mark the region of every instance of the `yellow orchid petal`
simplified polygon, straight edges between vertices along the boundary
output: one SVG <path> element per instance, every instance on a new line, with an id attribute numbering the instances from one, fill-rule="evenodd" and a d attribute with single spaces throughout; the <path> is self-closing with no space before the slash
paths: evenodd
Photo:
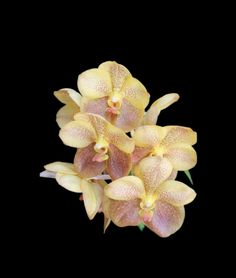
<path id="1" fill-rule="evenodd" d="M 197 141 L 197 133 L 192 130 L 191 128 L 179 126 L 167 126 L 165 127 L 164 127 L 166 131 L 166 135 L 163 141 L 163 144 L 168 145 L 183 143 L 191 145 L 194 145 Z"/>
<path id="2" fill-rule="evenodd" d="M 178 101 L 179 97 L 179 95 L 175 93 L 171 93 L 167 94 L 163 96 L 156 101 L 156 106 L 161 110 L 165 109 L 175 102 Z"/>
<path id="3" fill-rule="evenodd" d="M 149 94 L 146 89 L 140 81 L 130 76 L 130 77 L 127 78 L 121 90 L 123 93 L 126 100 L 135 107 L 143 110 L 145 109 L 149 102 L 150 95 Z"/>
<path id="4" fill-rule="evenodd" d="M 190 146 L 186 144 L 176 144 L 170 147 L 169 147 L 164 157 L 168 158 L 168 159 L 171 163 L 173 166 L 173 168 L 179 171 L 183 171 L 188 170 L 192 168 L 196 165 L 197 161 L 197 155 L 195 150 Z"/>
<path id="5" fill-rule="evenodd" d="M 176 207 L 169 204 L 163 201 L 159 200 L 156 204 L 154 214 L 151 221 L 150 222 L 146 222 L 145 225 L 155 233 L 161 237 L 167 237 L 174 233 L 182 226 L 184 219 L 185 215 L 185 211 L 183 206 Z"/>
<path id="6" fill-rule="evenodd" d="M 166 129 L 163 127 L 151 125 L 150 126 L 146 125 L 148 126 L 142 126 L 137 128 L 133 134 L 133 138 L 135 141 L 135 145 L 139 147 L 153 147 L 162 141 L 166 134 Z"/>
<path id="7" fill-rule="evenodd" d="M 75 156 L 74 161 L 75 168 L 81 177 L 86 178 L 90 178 L 101 174 L 105 168 L 107 163 L 103 162 L 98 162 L 94 160 L 93 159 L 96 154 L 95 150 L 94 149 L 94 144 L 90 144 L 90 145 L 84 148 L 80 149 L 78 149 Z"/>
<path id="8" fill-rule="evenodd" d="M 109 153 L 109 158 L 107 161 L 107 167 L 106 169 L 112 180 L 114 180 L 124 176 L 127 176 L 129 173 L 131 169 L 132 164 L 131 163 L 131 154 L 128 154 L 122 151 L 116 147 L 112 144 L 109 145 L 109 150 L 108 155 Z"/>
<path id="9" fill-rule="evenodd" d="M 148 157 L 143 159 L 134 169 L 134 171 L 135 175 L 139 177 L 144 183 L 145 188 L 147 193 L 154 193 L 160 185 L 162 183 L 166 180 L 168 179 L 172 172 L 173 167 L 172 166 L 170 162 L 165 158 L 163 158 L 159 156 L 156 156 L 152 157 Z"/>
<path id="10" fill-rule="evenodd" d="M 92 125 L 87 122 L 86 122 L 81 119 L 82 120 L 78 120 L 67 123 L 60 131 L 59 136 L 65 145 L 66 145 L 77 148 L 83 148 L 96 141 L 96 134 L 94 129 Z"/>
<path id="11" fill-rule="evenodd" d="M 157 121 L 159 115 L 161 111 L 162 110 L 166 108 L 175 102 L 179 99 L 179 95 L 174 93 L 169 93 L 171 94 L 167 94 L 160 98 L 155 101 L 151 106 L 144 116 L 143 123 L 143 125 L 155 125 Z"/>
<path id="12" fill-rule="evenodd" d="M 172 180 L 168 180 L 161 184 L 158 189 L 158 194 L 160 199 L 175 206 L 182 206 L 187 204 L 191 202 L 195 199 L 196 195 L 195 191 L 191 188 L 181 182 Z"/>
<path id="13" fill-rule="evenodd" d="M 60 185 L 66 189 L 73 192 L 77 193 L 81 193 L 81 183 L 82 179 L 75 175 L 65 174 L 63 174 L 59 172 L 56 175 L 56 179 L 59 185 Z"/>
<path id="14" fill-rule="evenodd" d="M 108 197 L 115 200 L 121 200 L 125 201 L 132 200 L 138 198 L 142 199 L 141 198 L 145 195 L 145 191 L 144 186 L 142 180 L 137 177 L 133 176 L 127 176 L 118 179 L 112 182 L 107 186 L 106 186 L 104 190 L 107 197 Z"/>
<path id="15" fill-rule="evenodd" d="M 97 114 L 103 117 L 104 118 L 106 118 L 106 110 L 108 106 L 107 103 L 107 97 L 104 97 L 96 99 L 90 99 L 86 97 L 82 97 L 81 102 L 81 112 L 86 113 L 90 113 Z"/>
<path id="16" fill-rule="evenodd" d="M 107 135 L 109 139 L 109 143 L 110 142 L 122 151 L 126 153 L 131 154 L 133 151 L 135 147 L 134 140 L 126 135 L 122 130 L 110 124 L 109 123 L 107 131 Z"/>
<path id="17" fill-rule="evenodd" d="M 59 172 L 63 174 L 70 174 L 75 175 L 77 174 L 75 170 L 74 165 L 72 163 L 58 162 L 55 162 L 48 164 L 43 167 L 48 171 L 53 172 L 57 172 L 55 173 Z"/>
<path id="18" fill-rule="evenodd" d="M 131 75 L 127 68 L 122 65 L 117 63 L 113 61 L 107 61 L 109 62 L 105 62 L 99 65 L 98 69 L 101 70 L 105 71 L 110 75 L 112 83 L 113 90 L 115 90 L 119 91 L 121 88 L 126 79 Z"/>
<path id="19" fill-rule="evenodd" d="M 121 107 L 120 112 L 114 121 L 114 125 L 122 129 L 123 131 L 128 132 L 136 128 L 141 124 L 144 113 L 144 109 L 140 109 L 134 106 L 130 103 L 124 98 L 123 98 Z"/>
<path id="20" fill-rule="evenodd" d="M 109 73 L 101 69 L 91 69 L 86 71 L 79 75 L 78 80 L 78 87 L 81 94 L 86 97 L 93 98 L 91 99 L 103 97 L 109 95 L 112 90 L 112 86 L 111 79 Z"/>
<path id="21" fill-rule="evenodd" d="M 114 224 L 120 227 L 131 226 L 136 226 L 142 222 L 142 220 L 139 214 L 139 205 L 140 201 L 138 199 L 127 201 L 118 201 L 109 199 L 109 215 Z"/>
<path id="22" fill-rule="evenodd" d="M 90 220 L 92 220 L 98 211 L 102 203 L 102 198 L 103 192 L 102 194 L 102 189 L 98 184 L 86 181 L 87 180 L 82 180 L 81 185 L 81 189 L 83 193 L 83 198 L 86 211 L 88 216 Z"/>
<path id="23" fill-rule="evenodd" d="M 79 93 L 72 89 L 66 88 L 54 92 L 55 97 L 61 102 L 65 104 L 69 104 L 73 102 L 75 104 L 80 108 L 81 96 Z"/>
<path id="24" fill-rule="evenodd" d="M 99 115 L 98 115 L 91 113 L 79 113 L 74 116 L 74 119 L 79 122 L 84 122 L 86 126 L 87 125 L 91 126 L 94 130 L 97 137 L 100 135 L 102 135 L 106 136 L 106 131 L 109 127 L 109 122 L 107 122 L 104 118 Z"/>
<path id="25" fill-rule="evenodd" d="M 67 104 L 64 106 L 57 112 L 56 117 L 56 121 L 60 128 L 61 128 L 65 125 L 71 121 L 73 121 L 73 118 L 76 113 L 80 112 L 80 108 L 75 103 L 71 102 L 70 104 Z"/>

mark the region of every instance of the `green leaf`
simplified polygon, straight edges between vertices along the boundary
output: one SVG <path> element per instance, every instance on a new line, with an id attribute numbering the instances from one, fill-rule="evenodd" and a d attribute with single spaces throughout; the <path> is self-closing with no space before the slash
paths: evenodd
<path id="1" fill-rule="evenodd" d="M 193 183 L 193 181 L 189 170 L 188 170 L 184 171 L 184 172 L 188 178 L 192 185 Z"/>
<path id="2" fill-rule="evenodd" d="M 144 231 L 145 225 L 142 223 L 141 223 L 138 225 L 138 227 L 142 233 L 143 229 Z"/>

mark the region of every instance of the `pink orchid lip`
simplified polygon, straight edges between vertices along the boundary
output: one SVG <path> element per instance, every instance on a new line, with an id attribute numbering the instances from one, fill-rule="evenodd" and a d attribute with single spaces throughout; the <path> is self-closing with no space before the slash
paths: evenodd
<path id="1" fill-rule="evenodd" d="M 113 115 L 119 115 L 120 114 L 120 110 L 119 112 L 118 108 L 114 107 L 108 107 L 107 109 L 106 107 L 106 112 Z"/>
<path id="2" fill-rule="evenodd" d="M 102 162 L 108 159 L 108 155 L 106 153 L 108 152 L 106 150 L 101 153 L 97 153 L 92 159 L 92 161 L 101 162 Z"/>

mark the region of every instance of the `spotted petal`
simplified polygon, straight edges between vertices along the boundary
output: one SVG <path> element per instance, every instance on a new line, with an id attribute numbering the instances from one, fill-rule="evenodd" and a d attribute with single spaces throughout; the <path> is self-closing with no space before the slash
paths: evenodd
<path id="1" fill-rule="evenodd" d="M 193 201 L 196 196 L 196 194 L 194 190 L 183 183 L 178 181 L 168 180 L 160 185 L 158 189 L 159 198 L 162 200 L 175 206 L 182 206 L 187 204 Z"/>
<path id="2" fill-rule="evenodd" d="M 82 97 L 81 104 L 81 112 L 88 113 L 98 114 L 104 118 L 106 117 L 106 110 L 108 106 L 107 103 L 107 97 L 104 97 L 96 99 L 90 99 L 86 97 Z"/>
<path id="3" fill-rule="evenodd" d="M 132 154 L 132 161 L 133 165 L 135 165 L 141 161 L 144 157 L 148 156 L 149 153 L 150 155 L 150 153 L 152 149 L 152 148 L 145 147 L 147 148 L 141 147 L 135 147 L 135 149 L 133 153 Z"/>
<path id="4" fill-rule="evenodd" d="M 176 232 L 182 225 L 184 220 L 185 214 L 184 207 L 182 206 L 176 207 L 171 205 L 166 202 L 159 200 L 156 205 L 155 211 L 153 216 L 151 222 L 147 222 L 145 223 L 148 228 L 149 228 L 154 232 L 161 237 L 167 237 Z"/>
<path id="5" fill-rule="evenodd" d="M 80 149 L 78 149 L 75 156 L 74 161 L 75 168 L 81 177 L 88 178 L 94 177 L 101 174 L 105 168 L 106 166 L 105 162 L 101 162 L 93 161 L 93 159 L 96 154 L 94 150 L 94 144 L 90 144 L 90 145 L 84 148 Z"/>
<path id="6" fill-rule="evenodd" d="M 107 161 L 107 171 L 111 178 L 113 180 L 117 179 L 121 177 L 126 176 L 128 175 L 131 169 L 132 164 L 131 163 L 131 154 L 128 154 L 122 151 L 112 144 L 110 144 L 109 147 L 109 153 L 108 151 L 109 158 Z"/>
<path id="7" fill-rule="evenodd" d="M 144 110 L 147 105 L 148 105 L 150 96 L 145 88 L 142 83 L 135 78 L 131 77 L 128 77 L 125 82 L 122 88 L 122 92 L 124 93 L 124 98 L 131 104 L 135 107 L 140 109 Z"/>
<path id="8" fill-rule="evenodd" d="M 137 128 L 134 133 L 133 136 L 134 141 L 135 139 L 135 145 L 139 147 L 153 147 L 162 141 L 166 134 L 166 131 L 164 127 L 156 126 L 152 125 L 148 126 L 149 125 L 145 126 L 142 126 Z"/>
<path id="9" fill-rule="evenodd" d="M 168 148 L 167 152 L 164 156 L 169 159 L 169 160 L 173 166 L 173 168 L 179 171 L 183 171 L 188 170 L 192 168 L 196 165 L 197 161 L 197 155 L 195 150 L 190 146 L 186 144 L 176 144 Z"/>
<path id="10" fill-rule="evenodd" d="M 137 176 L 143 181 L 145 186 L 146 192 L 154 193 L 157 190 L 161 183 L 168 179 L 172 172 L 173 167 L 172 166 L 170 162 L 165 158 L 163 158 L 159 156 L 155 156 L 153 157 L 149 157 L 145 158 L 135 167 L 134 171 L 136 176 Z"/>
<path id="11" fill-rule="evenodd" d="M 79 120 L 78 120 L 67 123 L 60 131 L 59 136 L 63 142 L 65 144 L 72 147 L 79 148 L 83 148 L 87 146 L 96 140 L 96 134 L 94 129 L 92 125 L 88 122 L 83 121 L 83 119 Z"/>
<path id="12" fill-rule="evenodd" d="M 138 108 L 133 105 L 124 98 L 123 97 L 120 113 L 114 121 L 114 125 L 122 129 L 123 131 L 128 132 L 136 128 L 140 125 L 144 114 L 144 110 Z"/>
<path id="13" fill-rule="evenodd" d="M 144 186 L 142 180 L 137 177 L 133 176 L 127 176 L 118 179 L 109 184 L 105 189 L 105 194 L 110 198 L 116 200 L 121 200 L 125 201 L 132 200 L 138 198 L 142 199 L 141 198 L 145 195 L 145 191 Z"/>
<path id="14" fill-rule="evenodd" d="M 126 153 L 131 154 L 133 151 L 135 146 L 134 141 L 133 139 L 129 137 L 120 129 L 110 124 L 109 123 L 107 130 L 107 137 L 109 138 L 109 142 L 111 142 L 111 143 L 122 151 Z"/>
<path id="15" fill-rule="evenodd" d="M 138 199 L 127 201 L 121 201 L 111 200 L 110 198 L 109 205 L 109 215 L 111 219 L 116 225 L 120 227 L 131 226 L 137 226 L 140 222 L 141 224 L 142 220 L 139 214 L 139 205 L 140 201 Z"/>
<path id="16" fill-rule="evenodd" d="M 98 98 L 106 96 L 112 91 L 112 86 L 111 79 L 108 72 L 105 71 L 101 69 L 91 69 L 86 71 L 79 75 L 78 80 L 78 88 L 82 95 L 91 98 Z"/>
<path id="17" fill-rule="evenodd" d="M 113 90 L 115 90 L 119 91 L 127 78 L 131 75 L 127 68 L 122 65 L 117 63 L 113 61 L 107 61 L 109 62 L 105 62 L 99 65 L 98 69 L 104 71 L 106 71 L 109 75 L 111 79 Z"/>
<path id="18" fill-rule="evenodd" d="M 164 127 L 166 131 L 166 135 L 162 143 L 169 146 L 170 145 L 182 143 L 186 144 L 193 145 L 197 142 L 197 133 L 192 130 L 191 128 L 179 126 L 168 126 Z"/>

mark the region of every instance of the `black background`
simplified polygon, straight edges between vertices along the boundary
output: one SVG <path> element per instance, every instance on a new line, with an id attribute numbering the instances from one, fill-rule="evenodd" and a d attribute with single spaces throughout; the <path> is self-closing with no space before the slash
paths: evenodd
<path id="1" fill-rule="evenodd" d="M 166 18 L 158 19 L 155 15 L 146 19 L 140 16 L 130 19 L 128 14 L 126 20 L 119 16 L 119 21 L 114 21 L 116 14 L 105 17 L 98 15 L 91 23 L 89 17 L 84 19 L 52 11 L 38 15 L 31 13 L 13 37 L 15 44 L 11 52 L 17 72 L 15 81 L 21 93 L 16 94 L 15 104 L 20 103 L 20 114 L 16 115 L 22 124 L 22 133 L 19 137 L 18 157 L 16 162 L 18 167 L 21 187 L 17 185 L 10 204 L 16 204 L 12 220 L 12 232 L 20 255 L 22 250 L 27 250 L 28 255 L 33 257 L 42 253 L 43 258 L 57 256 L 63 259 L 74 254 L 77 259 L 83 256 L 97 258 L 102 252 L 106 252 L 106 257 L 113 256 L 120 250 L 124 256 L 138 254 L 142 257 L 151 257 L 152 251 L 158 257 L 175 257 L 181 254 L 193 256 L 200 249 L 205 255 L 212 251 L 215 241 L 212 236 L 218 227 L 213 208 L 214 200 L 213 193 L 217 186 L 211 181 L 215 169 L 212 165 L 212 135 L 217 118 L 211 109 L 215 93 L 212 88 L 213 81 L 212 72 L 214 61 L 212 36 L 214 29 L 202 23 L 204 13 L 199 21 L 199 14 L 195 16 L 191 13 L 185 14 L 185 19 L 173 11 L 167 10 Z M 53 91 L 67 87 L 77 90 L 77 80 L 78 74 L 109 60 L 115 61 L 126 66 L 134 76 L 144 84 L 151 96 L 151 103 L 164 94 L 174 92 L 180 95 L 179 101 L 162 112 L 158 121 L 158 125 L 180 125 L 192 127 L 198 134 L 198 143 L 194 146 L 198 154 L 198 164 L 191 172 L 194 183 L 193 188 L 198 193 L 194 202 L 186 206 L 186 217 L 182 228 L 172 236 L 162 239 L 146 228 L 141 233 L 137 227 L 118 228 L 112 224 L 103 235 L 103 214 L 97 215 L 93 221 L 89 220 L 77 194 L 66 191 L 52 179 L 38 178 L 45 164 L 56 161 L 73 161 L 74 149 L 63 145 L 58 136 L 59 129 L 55 121 L 56 112 L 62 105 L 53 95 Z M 178 177 L 182 181 L 190 185 L 186 177 L 180 173 Z M 112 26 L 112 30 L 107 29 L 107 25 Z M 28 27 L 33 23 L 33 29 Z"/>

